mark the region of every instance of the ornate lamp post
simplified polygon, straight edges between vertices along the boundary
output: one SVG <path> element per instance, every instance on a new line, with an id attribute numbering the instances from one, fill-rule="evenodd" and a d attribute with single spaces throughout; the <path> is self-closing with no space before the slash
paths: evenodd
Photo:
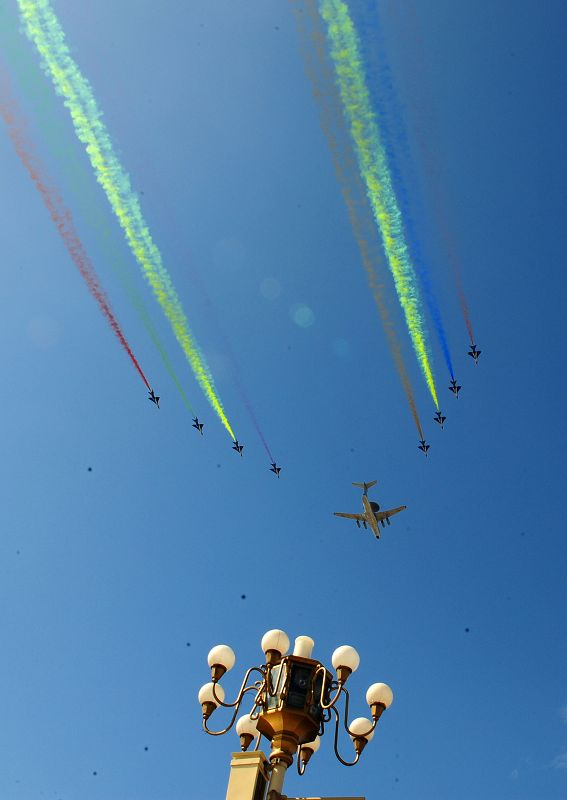
<path id="1" fill-rule="evenodd" d="M 287 634 L 277 629 L 266 632 L 261 642 L 265 663 L 247 669 L 236 698 L 233 702 L 225 702 L 225 694 L 219 682 L 224 674 L 235 665 L 235 653 L 226 645 L 217 645 L 207 655 L 213 681 L 200 688 L 199 695 L 203 716 L 203 728 L 209 734 L 217 736 L 226 733 L 235 723 L 243 751 L 247 750 L 255 738 L 257 750 L 263 735 L 270 743 L 270 781 L 267 798 L 276 798 L 281 794 L 285 773 L 295 757 L 299 774 L 303 775 L 310 759 L 318 749 L 326 727 L 334 722 L 333 746 L 336 757 L 344 766 L 353 766 L 358 762 L 366 745 L 372 738 L 380 716 L 393 702 L 393 692 L 385 683 L 373 683 L 365 695 L 373 719 L 360 717 L 349 722 L 349 693 L 345 686 L 349 677 L 358 667 L 361 658 L 352 646 L 340 646 L 332 655 L 333 674 L 320 662 L 312 658 L 313 640 L 305 635 L 296 639 L 293 654 L 287 655 L 290 643 Z M 232 711 L 228 724 L 223 729 L 215 731 L 208 727 L 209 718 L 218 706 Z M 339 731 L 342 726 L 354 744 L 354 759 L 348 762 L 339 752 Z M 250 709 L 236 720 L 246 698 L 250 703 Z M 342 713 L 338 708 L 342 697 Z"/>

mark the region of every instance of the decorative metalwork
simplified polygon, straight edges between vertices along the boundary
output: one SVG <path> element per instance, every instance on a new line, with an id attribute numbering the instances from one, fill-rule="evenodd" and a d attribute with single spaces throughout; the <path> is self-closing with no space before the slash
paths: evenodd
<path id="1" fill-rule="evenodd" d="M 235 724 L 240 737 L 242 751 L 247 750 L 256 738 L 255 749 L 259 748 L 262 735 L 271 743 L 270 761 L 273 771 L 276 764 L 282 775 L 297 755 L 297 771 L 302 776 L 309 761 L 318 748 L 326 728 L 334 723 L 333 747 L 337 758 L 345 767 L 357 764 L 366 745 L 373 736 L 380 716 L 393 700 L 392 692 L 386 684 L 373 684 L 366 693 L 372 719 L 359 718 L 348 722 L 350 696 L 345 684 L 350 675 L 358 666 L 359 658 L 354 648 L 344 646 L 337 649 L 333 655 L 334 676 L 322 663 L 310 657 L 313 641 L 307 637 L 298 637 L 293 655 L 284 655 L 289 646 L 289 639 L 283 631 L 269 631 L 262 640 L 266 663 L 248 668 L 234 702 L 226 702 L 219 681 L 234 662 L 234 652 L 224 644 L 213 648 L 209 654 L 212 682 L 202 687 L 199 696 L 203 713 L 203 728 L 210 735 L 219 736 L 229 731 Z M 230 720 L 224 728 L 213 731 L 209 726 L 210 716 L 218 706 L 231 710 Z M 339 733 L 342 726 L 353 743 L 355 755 L 351 762 L 339 753 Z M 250 699 L 250 710 L 236 721 L 245 699 Z M 272 790 L 277 797 L 280 785 Z"/>

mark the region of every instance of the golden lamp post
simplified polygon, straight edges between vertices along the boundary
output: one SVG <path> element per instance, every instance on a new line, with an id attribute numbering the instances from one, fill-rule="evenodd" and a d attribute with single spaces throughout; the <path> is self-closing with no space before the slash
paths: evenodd
<path id="1" fill-rule="evenodd" d="M 318 749 L 326 728 L 334 722 L 333 745 L 336 757 L 344 766 L 353 766 L 358 762 L 366 745 L 372 738 L 380 716 L 393 702 L 393 692 L 385 683 L 373 683 L 365 695 L 372 719 L 360 717 L 349 722 L 349 693 L 345 686 L 349 677 L 358 667 L 361 658 L 353 647 L 344 645 L 335 650 L 331 659 L 335 674 L 331 673 L 322 663 L 311 657 L 314 643 L 308 635 L 296 638 L 293 654 L 287 655 L 290 643 L 285 631 L 269 630 L 260 641 L 266 663 L 247 669 L 234 702 L 225 702 L 225 694 L 220 682 L 224 674 L 234 666 L 235 654 L 228 645 L 219 645 L 212 648 L 207 657 L 213 679 L 200 689 L 198 698 L 202 708 L 204 731 L 215 736 L 222 735 L 235 726 L 241 745 L 241 753 L 234 754 L 227 800 L 265 800 L 276 800 L 281 797 L 286 770 L 293 762 L 295 755 L 298 773 L 302 776 L 310 759 Z M 231 709 L 231 719 L 223 729 L 214 732 L 208 725 L 212 713 L 219 707 Z M 343 726 L 354 747 L 354 759 L 348 762 L 339 752 L 339 732 Z M 270 744 L 269 763 L 259 748 L 262 735 Z M 251 704 L 249 710 L 237 718 L 245 699 Z M 247 752 L 255 739 L 253 752 Z M 341 711 L 338 703 L 343 698 Z"/>

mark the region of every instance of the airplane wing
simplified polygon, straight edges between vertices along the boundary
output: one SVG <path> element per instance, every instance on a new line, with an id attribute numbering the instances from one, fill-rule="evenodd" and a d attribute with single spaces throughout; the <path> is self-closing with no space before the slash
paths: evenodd
<path id="1" fill-rule="evenodd" d="M 359 514 L 354 514 L 338 512 L 334 512 L 334 515 L 340 517 L 357 520 L 362 522 L 366 520 L 366 519 L 365 515 Z"/>
<path id="2" fill-rule="evenodd" d="M 401 506 L 396 508 L 384 511 L 375 512 L 375 515 L 378 521 L 390 518 L 392 516 L 406 509 L 406 506 Z"/>

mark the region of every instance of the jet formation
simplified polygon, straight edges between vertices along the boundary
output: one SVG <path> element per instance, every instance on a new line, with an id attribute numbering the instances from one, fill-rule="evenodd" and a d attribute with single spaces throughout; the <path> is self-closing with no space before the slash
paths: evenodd
<path id="1" fill-rule="evenodd" d="M 200 422 L 196 415 L 193 419 L 192 427 L 196 429 L 203 436 L 203 431 L 204 423 Z M 237 439 L 233 440 L 232 449 L 234 450 L 242 457 L 244 445 L 240 444 Z M 154 389 L 150 389 L 148 399 L 156 405 L 159 410 L 159 405 L 160 397 L 155 395 Z M 282 467 L 277 466 L 277 462 L 270 462 L 270 471 L 274 473 L 279 478 Z"/>
<path id="2" fill-rule="evenodd" d="M 361 521 L 365 528 L 368 523 L 378 537 L 376 520 L 380 521 L 384 528 L 384 520 L 389 524 L 389 517 L 407 507 L 403 506 L 386 512 L 380 512 L 378 504 L 368 500 L 368 489 L 377 482 L 373 482 L 353 485 L 364 488 L 363 497 L 364 514 L 352 515 L 335 512 L 336 515 L 355 519 L 359 528 Z M 470 349 L 467 353 L 477 366 L 481 352 L 473 342 Z M 450 382 L 449 389 L 457 399 L 462 388 L 454 377 Z M 438 409 L 433 418 L 442 430 L 447 418 Z M 418 448 L 427 457 L 430 446 L 425 439 L 420 439 Z M 270 462 L 269 470 L 279 479 L 281 469 L 276 462 Z M 160 397 L 156 395 L 153 389 L 149 389 L 149 399 L 159 409 Z M 244 445 L 240 444 L 238 440 L 234 439 L 231 447 L 242 457 Z M 195 415 L 192 426 L 203 436 L 203 425 Z M 366 516 L 372 512 L 373 516 Z"/>
<path id="3" fill-rule="evenodd" d="M 478 359 L 481 353 L 473 342 L 467 354 L 473 358 L 475 365 L 478 365 Z M 457 399 L 462 388 L 458 383 L 456 379 L 452 379 L 448 388 L 454 394 Z M 436 423 L 443 429 L 446 418 L 440 410 L 437 410 L 433 418 Z M 429 446 L 425 440 L 420 440 L 418 447 L 427 457 Z"/>
<path id="4" fill-rule="evenodd" d="M 204 423 L 200 422 L 196 415 L 193 419 L 192 427 L 196 429 L 203 436 L 203 431 Z M 235 450 L 242 458 L 244 445 L 240 444 L 238 439 L 233 440 L 232 449 Z M 155 395 L 153 389 L 150 389 L 148 399 L 152 402 L 159 408 L 160 397 Z M 278 466 L 276 462 L 270 462 L 270 466 L 269 470 L 275 474 L 279 478 L 282 467 Z"/>
<path id="5" fill-rule="evenodd" d="M 355 520 L 358 528 L 362 525 L 365 529 L 369 526 L 377 539 L 380 539 L 379 523 L 384 528 L 386 523 L 390 526 L 390 517 L 406 509 L 406 505 L 384 511 L 380 511 L 380 507 L 378 503 L 374 501 L 370 501 L 368 497 L 368 490 L 378 482 L 375 480 L 370 482 L 356 483 L 352 485 L 363 489 L 362 501 L 363 505 L 363 514 L 355 514 L 339 512 L 334 512 L 334 516 Z"/>

